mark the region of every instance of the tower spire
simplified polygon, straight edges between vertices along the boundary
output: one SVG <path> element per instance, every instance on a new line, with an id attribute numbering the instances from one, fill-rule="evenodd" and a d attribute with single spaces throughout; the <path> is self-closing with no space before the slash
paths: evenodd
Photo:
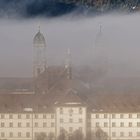
<path id="1" fill-rule="evenodd" d="M 69 47 L 67 50 L 67 56 L 65 66 L 67 79 L 72 79 L 72 74 L 71 61 L 71 51 Z"/>

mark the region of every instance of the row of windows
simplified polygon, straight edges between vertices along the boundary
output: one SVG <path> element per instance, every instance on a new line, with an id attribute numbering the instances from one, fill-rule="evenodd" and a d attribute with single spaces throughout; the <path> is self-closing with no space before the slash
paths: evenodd
<path id="1" fill-rule="evenodd" d="M 69 113 L 71 116 L 74 112 L 72 108 L 69 109 Z M 82 114 L 83 112 L 82 108 L 80 107 L 78 112 L 80 113 L 78 114 Z M 60 109 L 60 114 L 64 114 L 62 113 L 64 112 L 62 106 Z"/>
<path id="2" fill-rule="evenodd" d="M 130 137 L 134 137 L 136 135 L 134 133 L 130 132 L 126 133 L 122 132 L 121 131 L 119 135 L 121 137 L 123 137 L 127 136 L 125 137 L 129 136 Z M 114 137 L 118 136 L 116 132 L 112 132 L 112 137 Z M 136 136 L 140 136 L 140 132 L 138 132 L 137 131 Z"/>
<path id="3" fill-rule="evenodd" d="M 95 118 L 103 118 L 101 117 L 105 118 L 109 118 L 109 117 L 113 118 L 117 118 L 118 114 L 111 114 L 111 116 L 108 115 L 110 114 L 103 114 L 103 117 L 102 114 L 97 114 L 96 113 Z M 127 114 L 127 119 L 128 118 L 140 118 L 140 114 L 135 114 L 137 115 L 133 114 Z M 125 115 L 123 114 L 119 114 L 119 118 L 126 118 L 126 115 L 125 117 L 126 113 Z"/>
<path id="4" fill-rule="evenodd" d="M 33 117 L 36 119 L 41 118 L 45 119 L 48 118 L 48 115 L 44 114 L 42 115 L 38 114 L 34 114 Z M 17 113 L 16 118 L 20 119 L 24 118 L 24 115 L 20 114 L 18 114 Z M 8 115 L 8 119 L 13 119 L 15 116 L 16 115 L 10 114 Z M 31 119 L 32 117 L 32 115 L 30 114 L 26 114 L 25 117 L 27 119 Z M 0 115 L 1 119 L 5 119 L 6 117 L 6 115 L 4 114 L 2 114 Z M 53 113 L 52 115 L 51 113 L 50 118 L 53 119 L 55 118 Z"/>
<path id="5" fill-rule="evenodd" d="M 127 124 L 123 122 L 118 123 L 112 122 L 112 127 L 117 127 L 115 126 L 124 127 L 131 127 L 136 126 L 131 122 L 127 123 Z M 104 125 L 103 123 L 104 127 L 108 127 L 109 125 L 109 123 L 105 122 L 104 121 Z M 100 125 L 100 123 L 98 122 L 96 122 L 96 127 L 99 127 Z M 136 125 L 138 127 L 140 127 L 140 122 L 137 122 Z M 118 126 L 118 124 L 119 124 L 119 125 Z"/>
<path id="6" fill-rule="evenodd" d="M 30 137 L 31 135 L 31 133 L 30 132 L 26 132 L 26 137 Z M 5 132 L 1 132 L 1 137 L 5 137 L 6 136 Z M 12 132 L 10 132 L 9 135 L 9 137 L 14 137 L 14 133 Z M 17 136 L 20 137 L 22 137 L 22 133 L 20 132 L 18 132 Z"/>
<path id="7" fill-rule="evenodd" d="M 26 132 L 24 136 L 24 133 L 20 132 L 15 133 L 11 132 L 9 132 L 8 136 L 11 137 L 15 137 L 13 136 L 18 137 L 22 137 L 26 136 L 27 137 L 31 137 L 33 135 L 29 132 Z M 5 132 L 1 132 L 0 135 L 2 137 L 3 137 L 7 136 Z M 35 133 L 35 137 L 38 136 L 39 132 L 35 132 L 34 135 Z M 50 132 L 52 133 L 50 133 L 52 137 L 54 137 L 54 133 Z"/>
<path id="8" fill-rule="evenodd" d="M 8 126 L 10 127 L 14 127 L 14 123 L 10 122 Z M 30 123 L 26 123 L 26 127 L 32 127 L 32 124 Z M 1 128 L 5 127 L 6 125 L 3 121 L 1 124 Z M 20 121 L 17 125 L 17 127 L 22 127 L 22 123 Z M 39 123 L 35 122 L 34 125 L 34 127 L 39 127 Z M 47 123 L 45 122 L 43 122 L 42 126 L 45 127 L 47 127 Z M 51 127 L 54 127 L 54 122 L 52 122 L 51 125 Z M 25 124 L 25 123 L 24 122 L 24 124 Z"/>
<path id="9" fill-rule="evenodd" d="M 78 121 L 80 123 L 84 122 L 82 121 L 84 120 L 80 118 Z M 72 123 L 74 122 L 73 119 L 69 119 L 69 122 Z M 60 123 L 63 123 L 65 121 L 62 119 L 60 119 Z"/>
<path id="10" fill-rule="evenodd" d="M 76 128 L 70 127 L 69 128 L 69 132 L 72 133 L 75 129 Z M 60 129 L 60 133 L 63 132 L 64 128 L 62 126 Z M 83 130 L 82 127 L 78 127 L 80 128 L 78 130 L 82 131 Z"/>

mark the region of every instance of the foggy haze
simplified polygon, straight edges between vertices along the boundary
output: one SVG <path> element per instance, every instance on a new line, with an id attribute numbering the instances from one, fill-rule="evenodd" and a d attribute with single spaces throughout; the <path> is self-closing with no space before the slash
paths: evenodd
<path id="1" fill-rule="evenodd" d="M 87 65 L 94 68 L 98 65 L 103 65 L 107 72 L 106 75 L 118 77 L 116 76 L 140 77 L 140 47 L 139 43 L 140 37 L 139 38 L 140 31 L 139 27 L 140 23 L 140 15 L 137 13 L 129 15 L 110 14 L 96 17 L 90 17 L 86 18 L 84 17 L 78 18 L 70 16 L 51 19 L 24 19 L 20 20 L 4 19 L 0 19 L 0 70 L 0 77 L 31 77 L 32 75 L 33 43 L 33 36 L 37 33 L 38 29 L 38 21 L 41 25 L 41 31 L 44 35 L 46 39 L 47 47 L 47 61 L 48 65 L 64 65 L 66 58 L 66 52 L 67 48 L 71 48 L 72 58 L 72 62 L 73 66 Z M 99 40 L 99 45 L 95 46 L 100 24 L 102 24 L 102 34 Z"/>

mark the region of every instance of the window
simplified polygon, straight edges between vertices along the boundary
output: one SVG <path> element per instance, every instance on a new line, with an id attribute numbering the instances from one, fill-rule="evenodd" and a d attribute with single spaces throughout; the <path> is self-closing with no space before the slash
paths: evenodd
<path id="1" fill-rule="evenodd" d="M 104 127 L 108 127 L 108 123 L 106 121 L 104 124 Z"/>
<path id="2" fill-rule="evenodd" d="M 47 127 L 47 123 L 45 121 L 43 124 L 43 127 Z"/>
<path id="3" fill-rule="evenodd" d="M 70 115 L 71 114 L 73 113 L 73 109 L 71 108 L 69 111 Z"/>
<path id="4" fill-rule="evenodd" d="M 26 119 L 30 119 L 30 115 L 28 114 L 26 114 Z"/>
<path id="5" fill-rule="evenodd" d="M 54 123 L 52 121 L 51 126 L 52 127 L 54 127 Z"/>
<path id="6" fill-rule="evenodd" d="M 13 133 L 11 131 L 9 134 L 10 137 L 13 137 Z"/>
<path id="7" fill-rule="evenodd" d="M 72 123 L 73 123 L 73 119 L 69 119 L 69 122 Z"/>
<path id="8" fill-rule="evenodd" d="M 107 118 L 107 114 L 104 114 L 104 118 Z"/>
<path id="9" fill-rule="evenodd" d="M 112 132 L 112 137 L 116 137 L 116 133 L 114 132 Z"/>
<path id="10" fill-rule="evenodd" d="M 9 124 L 9 127 L 13 127 L 13 123 L 11 121 Z"/>
<path id="11" fill-rule="evenodd" d="M 3 132 L 1 132 L 1 137 L 5 137 L 5 133 Z"/>
<path id="12" fill-rule="evenodd" d="M 3 122 L 1 122 L 1 127 L 5 127 L 5 123 Z"/>
<path id="13" fill-rule="evenodd" d="M 28 132 L 26 132 L 26 137 L 30 137 L 30 133 Z"/>
<path id="14" fill-rule="evenodd" d="M 124 127 L 124 123 L 122 121 L 120 124 L 120 127 Z"/>
<path id="15" fill-rule="evenodd" d="M 43 114 L 43 119 L 46 119 L 46 114 Z"/>
<path id="16" fill-rule="evenodd" d="M 21 132 L 18 132 L 18 137 L 21 137 Z"/>
<path id="17" fill-rule="evenodd" d="M 129 127 L 132 127 L 132 122 L 129 122 Z"/>
<path id="18" fill-rule="evenodd" d="M 54 114 L 51 114 L 51 119 L 54 119 Z"/>
<path id="19" fill-rule="evenodd" d="M 38 127 L 38 123 L 36 121 L 34 125 L 36 127 Z"/>
<path id="20" fill-rule="evenodd" d="M 123 137 L 124 135 L 124 133 L 122 132 L 120 132 L 120 136 Z"/>
<path id="21" fill-rule="evenodd" d="M 120 114 L 120 118 L 124 118 L 124 115 L 122 114 Z"/>
<path id="22" fill-rule="evenodd" d="M 137 127 L 140 127 L 140 122 L 137 122 Z"/>
<path id="23" fill-rule="evenodd" d="M 97 114 L 96 113 L 95 118 L 99 118 L 99 114 Z"/>
<path id="24" fill-rule="evenodd" d="M 5 115 L 3 114 L 1 114 L 1 119 L 4 119 L 5 117 Z"/>
<path id="25" fill-rule="evenodd" d="M 114 121 L 112 124 L 112 127 L 116 127 L 116 123 Z"/>
<path id="26" fill-rule="evenodd" d="M 81 106 L 79 109 L 79 114 L 83 114 L 81 113 L 83 112 Z"/>
<path id="27" fill-rule="evenodd" d="M 79 130 L 82 131 L 82 127 L 79 127 Z"/>
<path id="28" fill-rule="evenodd" d="M 18 127 L 21 127 L 21 122 L 18 122 Z"/>
<path id="29" fill-rule="evenodd" d="M 60 114 L 63 114 L 63 108 L 60 108 Z"/>
<path id="30" fill-rule="evenodd" d="M 35 119 L 38 119 L 38 114 L 35 114 Z"/>
<path id="31" fill-rule="evenodd" d="M 112 114 L 112 118 L 116 118 L 116 115 L 114 114 Z"/>
<path id="32" fill-rule="evenodd" d="M 21 119 L 21 114 L 18 114 L 18 119 Z"/>
<path id="33" fill-rule="evenodd" d="M 132 132 L 129 132 L 129 137 L 132 137 Z"/>
<path id="34" fill-rule="evenodd" d="M 30 123 L 28 121 L 26 124 L 26 127 L 30 127 Z"/>
<path id="35" fill-rule="evenodd" d="M 9 116 L 9 119 L 13 119 L 13 115 L 11 113 Z"/>
<path id="36" fill-rule="evenodd" d="M 79 122 L 80 123 L 84 122 L 83 121 L 80 117 Z"/>
<path id="37" fill-rule="evenodd" d="M 140 114 L 137 114 L 137 118 L 140 118 Z"/>
<path id="38" fill-rule="evenodd" d="M 60 119 L 60 123 L 63 123 L 63 119 Z"/>
<path id="39" fill-rule="evenodd" d="M 137 132 L 137 136 L 139 136 L 140 138 L 140 132 Z"/>
<path id="40" fill-rule="evenodd" d="M 96 122 L 96 127 L 99 127 L 99 122 Z"/>
<path id="41" fill-rule="evenodd" d="M 129 118 L 132 118 L 132 114 L 129 114 Z"/>
<path id="42" fill-rule="evenodd" d="M 69 127 L 69 132 L 72 133 L 73 129 L 72 127 Z"/>

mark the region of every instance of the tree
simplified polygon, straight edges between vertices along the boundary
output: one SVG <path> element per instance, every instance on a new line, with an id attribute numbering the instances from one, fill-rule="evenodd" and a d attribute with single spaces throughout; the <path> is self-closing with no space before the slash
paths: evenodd
<path id="1" fill-rule="evenodd" d="M 47 135 L 43 132 L 39 133 L 35 138 L 35 140 L 47 140 Z"/>
<path id="2" fill-rule="evenodd" d="M 96 140 L 108 140 L 108 136 L 106 132 L 104 132 L 99 126 L 97 130 L 95 133 Z"/>

